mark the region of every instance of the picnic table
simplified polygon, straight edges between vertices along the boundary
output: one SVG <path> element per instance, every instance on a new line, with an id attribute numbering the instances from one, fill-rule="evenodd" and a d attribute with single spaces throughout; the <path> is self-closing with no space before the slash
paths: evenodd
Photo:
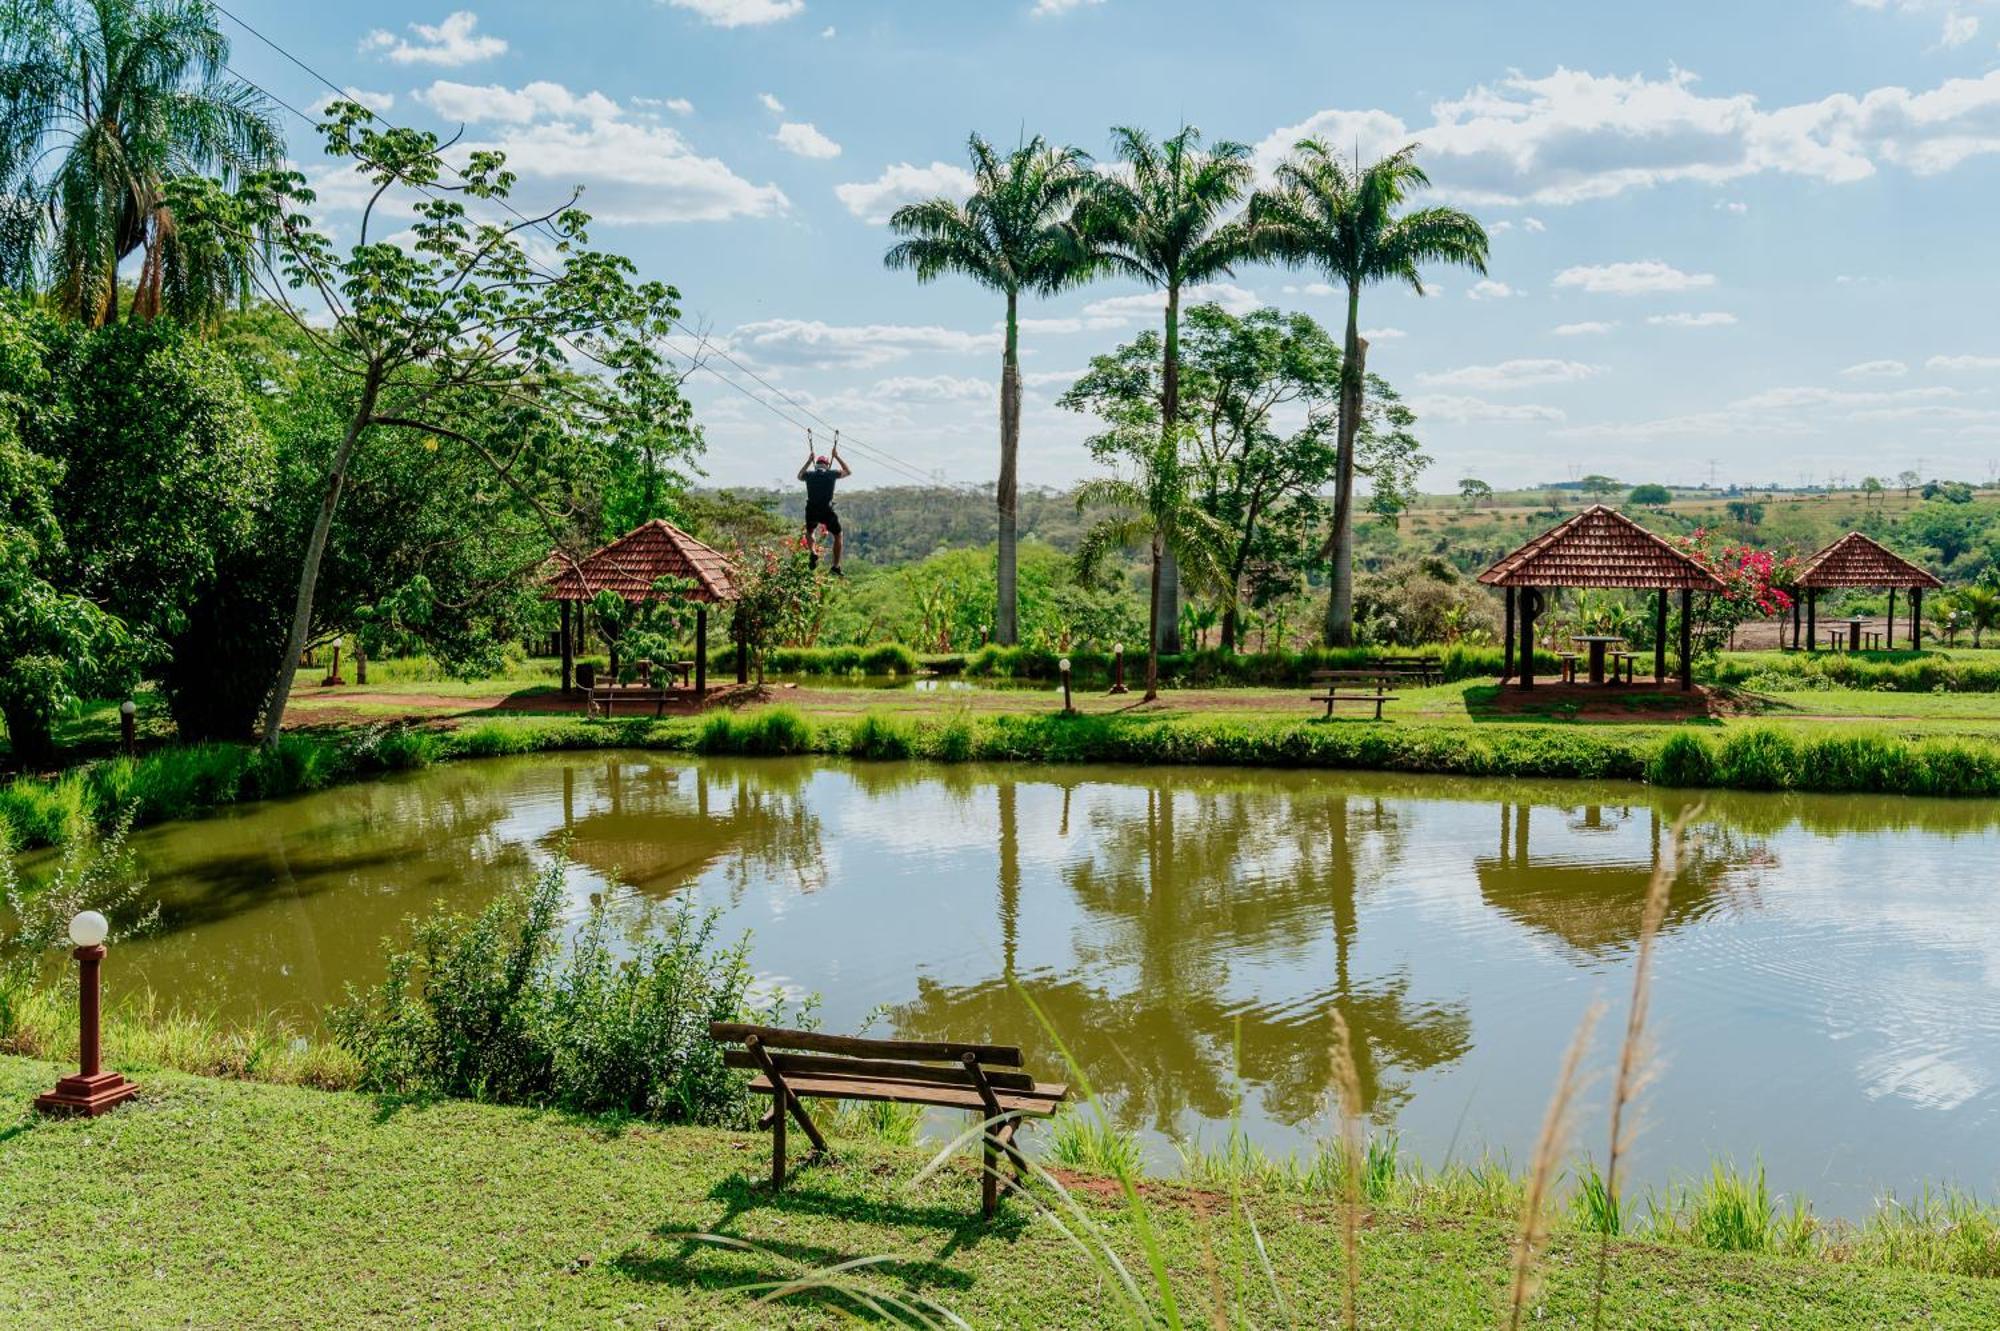
<path id="1" fill-rule="evenodd" d="M 1605 681 L 1605 665 L 1607 649 L 1613 644 L 1622 644 L 1627 640 L 1621 635 L 1572 635 L 1572 642 L 1586 646 L 1588 651 L 1588 675 L 1590 683 L 1602 685 Z"/>
<path id="2" fill-rule="evenodd" d="M 1865 619 L 1857 616 L 1846 619 L 1848 642 L 1848 650 L 1855 652 L 1862 650 L 1862 636 Z"/>

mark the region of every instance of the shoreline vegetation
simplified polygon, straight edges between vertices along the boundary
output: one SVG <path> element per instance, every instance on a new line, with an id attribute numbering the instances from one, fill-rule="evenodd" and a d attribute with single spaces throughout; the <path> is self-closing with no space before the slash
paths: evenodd
<path id="1" fill-rule="evenodd" d="M 1863 722 L 1804 731 L 1757 723 L 1712 730 L 1604 724 L 1370 724 L 1313 718 L 1244 718 L 1216 715 L 902 714 L 880 707 L 853 717 L 812 717 L 792 706 L 768 705 L 683 718 L 591 720 L 525 715 L 454 726 L 391 724 L 346 726 L 287 734 L 276 748 L 226 744 L 168 745 L 136 757 L 98 758 L 50 778 L 20 776 L 0 787 L 0 825 L 15 852 L 71 843 L 128 815 L 135 826 L 188 817 L 239 801 L 281 797 L 447 761 L 548 752 L 622 748 L 717 756 L 825 756 L 869 760 L 973 761 L 1311 768 L 1451 776 L 1626 780 L 1676 788 L 1969 797 L 2000 795 L 2000 745 L 1984 738 L 1900 734 Z"/>

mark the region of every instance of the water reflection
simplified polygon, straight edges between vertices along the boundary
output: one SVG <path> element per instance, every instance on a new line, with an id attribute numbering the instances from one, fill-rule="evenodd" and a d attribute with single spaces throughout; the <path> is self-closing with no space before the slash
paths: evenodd
<path id="1" fill-rule="evenodd" d="M 769 981 L 820 994 L 827 1027 L 1020 1043 L 1051 1073 L 1061 1059 L 1021 996 L 1039 1004 L 1120 1121 L 1148 1132 L 1157 1159 L 1172 1160 L 1163 1139 L 1211 1132 L 1240 1109 L 1246 1130 L 1272 1150 L 1296 1146 L 1324 1124 L 1332 1011 L 1354 1032 L 1368 1114 L 1431 1159 L 1456 1144 L 1527 1150 L 1564 1042 L 1591 998 L 1621 996 L 1646 884 L 1687 796 L 1610 784 L 1459 781 L 1328 773 L 692 761 L 646 754 L 594 754 L 467 763 L 138 833 L 133 846 L 162 902 L 167 932 L 121 949 L 112 995 L 149 985 L 161 998 L 236 1016 L 274 1008 L 306 1016 L 380 973 L 381 941 L 440 904 L 468 912 L 569 844 L 574 914 L 593 893 L 608 897 L 634 935 L 683 901 L 723 912 L 722 935 L 753 932 L 753 959 Z M 1656 1090 L 1640 1171 L 1699 1166 L 1713 1153 L 1764 1157 L 1780 1185 L 1855 1192 L 1936 1176 L 1987 1187 L 2000 1159 L 1991 1130 L 2000 1114 L 2000 907 L 1986 867 L 2000 857 L 2000 810 L 1993 802 L 1706 796 L 1690 865 L 1670 898 L 1654 1007 L 1669 1065 Z M 1811 1103 L 1810 1120 L 1772 1131 L 1771 1103 Z"/>

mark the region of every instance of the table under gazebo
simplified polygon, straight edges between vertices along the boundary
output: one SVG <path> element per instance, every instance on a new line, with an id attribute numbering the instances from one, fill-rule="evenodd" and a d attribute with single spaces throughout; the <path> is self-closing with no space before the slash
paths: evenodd
<path id="1" fill-rule="evenodd" d="M 1942 588 L 1942 582 L 1925 569 L 1897 555 L 1860 532 L 1850 532 L 1812 555 L 1801 565 L 1796 585 L 1801 595 L 1794 598 L 1793 645 L 1799 642 L 1798 616 L 1802 602 L 1805 619 L 1805 643 L 1807 650 L 1817 650 L 1817 601 L 1820 591 L 1838 589 L 1888 589 L 1889 599 L 1883 646 L 1893 650 L 1895 633 L 1895 594 L 1899 588 L 1908 590 L 1910 648 L 1915 651 L 1921 644 L 1921 609 L 1924 590 Z M 1846 619 L 1849 651 L 1862 650 L 1863 621 L 1859 616 Z"/>
<path id="2" fill-rule="evenodd" d="M 1656 594 L 1654 646 L 1656 682 L 1667 680 L 1668 593 L 1680 592 L 1679 680 L 1682 691 L 1692 690 L 1692 600 L 1694 592 L 1723 590 L 1725 584 L 1705 567 L 1661 537 L 1605 505 L 1594 505 L 1529 541 L 1480 575 L 1480 583 L 1501 588 L 1505 595 L 1505 631 L 1502 683 L 1514 676 L 1518 661 L 1520 689 L 1534 688 L 1535 622 L 1546 606 L 1546 591 L 1565 588 L 1655 590 Z M 1598 643 L 1591 643 L 1593 682 L 1601 680 L 1603 654 Z"/>
<path id="3" fill-rule="evenodd" d="M 729 558 L 662 519 L 653 519 L 580 560 L 558 553 L 551 558 L 556 570 L 547 580 L 545 596 L 560 606 L 561 686 L 566 697 L 575 689 L 575 639 L 572 624 L 575 603 L 587 603 L 602 591 L 612 591 L 628 602 L 641 603 L 663 599 L 657 585 L 666 576 L 687 580 L 691 585 L 682 595 L 696 606 L 695 647 L 691 669 L 693 692 L 698 699 L 707 693 L 707 606 L 736 601 L 738 594 Z"/>

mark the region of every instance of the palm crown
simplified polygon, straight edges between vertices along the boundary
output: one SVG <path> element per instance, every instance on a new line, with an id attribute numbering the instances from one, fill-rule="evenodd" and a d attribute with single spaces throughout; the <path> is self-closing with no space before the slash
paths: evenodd
<path id="1" fill-rule="evenodd" d="M 968 145 L 976 188 L 964 203 L 941 197 L 899 207 L 890 217 L 889 228 L 906 238 L 889 249 L 884 259 L 888 268 L 913 270 L 921 283 L 950 274 L 960 274 L 1004 295 L 1050 294 L 1086 276 L 1082 248 L 1071 214 L 1091 184 L 1087 155 L 1074 148 L 1049 146 L 1039 135 L 1002 156 L 980 134 L 971 135 Z"/>
<path id="2" fill-rule="evenodd" d="M 1087 231 L 1100 264 L 1157 287 L 1171 287 L 1228 273 L 1247 253 L 1248 232 L 1229 216 L 1253 177 L 1249 148 L 1227 140 L 1203 151 L 1200 130 L 1190 126 L 1158 144 L 1138 128 L 1122 127 L 1114 130 L 1114 148 L 1125 171 L 1102 178 L 1087 215 Z"/>
<path id="3" fill-rule="evenodd" d="M 142 246 L 149 248 L 140 301 L 213 304 L 215 287 L 241 275 L 216 271 L 210 255 L 183 247 L 161 202 L 167 182 L 179 176 L 217 173 L 225 178 L 281 160 L 284 140 L 262 95 L 226 74 L 227 47 L 208 0 L 13 0 L 0 50 L 0 193 L 19 202 L 0 219 L 0 281 L 30 289 L 44 272 L 64 311 L 93 320 L 114 316 L 118 262 Z"/>

